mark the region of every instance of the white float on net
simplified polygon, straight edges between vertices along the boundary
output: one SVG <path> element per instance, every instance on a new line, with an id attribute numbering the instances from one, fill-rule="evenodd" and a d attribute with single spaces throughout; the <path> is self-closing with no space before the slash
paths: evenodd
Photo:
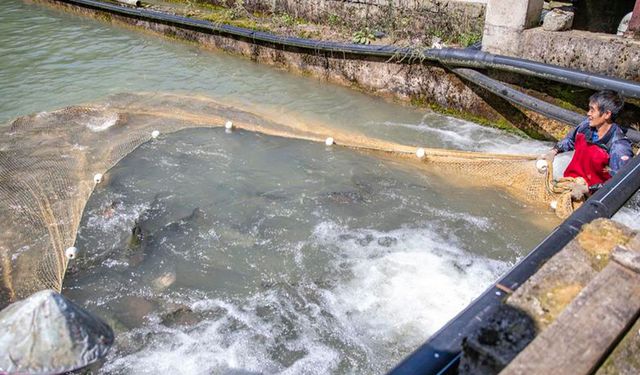
<path id="1" fill-rule="evenodd" d="M 426 156 L 426 152 L 424 148 L 418 148 L 416 151 L 416 156 L 421 159 L 422 159 Z"/>
<path id="2" fill-rule="evenodd" d="M 235 127 L 234 126 L 232 121 L 227 121 L 225 124 L 225 129 L 230 130 L 231 130 Z"/>
<path id="3" fill-rule="evenodd" d="M 160 134 L 161 133 L 157 130 L 153 130 L 155 131 L 152 131 L 151 135 L 153 139 L 157 138 Z"/>
<path id="4" fill-rule="evenodd" d="M 95 174 L 93 179 L 95 184 L 97 184 L 101 183 L 103 179 L 103 175 L 100 173 L 96 173 L 98 174 Z"/>
<path id="5" fill-rule="evenodd" d="M 536 167 L 539 173 L 544 173 L 547 171 L 548 167 L 548 162 L 545 160 L 541 159 L 536 161 Z"/>
<path id="6" fill-rule="evenodd" d="M 550 205 L 551 209 L 555 211 L 557 208 L 558 204 L 557 200 L 552 200 L 550 203 Z"/>
<path id="7" fill-rule="evenodd" d="M 328 146 L 330 146 L 334 144 L 334 139 L 331 137 L 327 137 L 325 141 L 325 144 Z"/>
<path id="8" fill-rule="evenodd" d="M 75 259 L 77 255 L 78 249 L 75 247 L 70 247 L 65 250 L 65 254 L 66 258 L 70 259 Z"/>

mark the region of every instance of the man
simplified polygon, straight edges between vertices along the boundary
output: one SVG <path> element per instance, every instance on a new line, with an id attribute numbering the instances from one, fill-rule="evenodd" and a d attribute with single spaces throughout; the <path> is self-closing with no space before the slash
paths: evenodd
<path id="1" fill-rule="evenodd" d="M 595 93 L 590 98 L 587 118 L 562 140 L 558 142 L 546 156 L 546 160 L 552 160 L 555 155 L 559 153 L 575 150 L 574 155 L 563 176 L 575 178 L 576 184 L 572 188 L 572 195 L 576 200 L 589 193 L 598 189 L 627 162 L 634 156 L 631 143 L 626 137 L 622 129 L 614 121 L 624 105 L 624 101 L 616 92 L 606 90 Z"/>

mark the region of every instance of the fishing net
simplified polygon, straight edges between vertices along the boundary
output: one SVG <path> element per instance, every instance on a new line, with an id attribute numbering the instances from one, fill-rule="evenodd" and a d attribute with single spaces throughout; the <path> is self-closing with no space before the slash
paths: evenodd
<path id="1" fill-rule="evenodd" d="M 142 143 L 151 140 L 154 130 L 164 134 L 195 127 L 222 127 L 230 119 L 236 128 L 272 135 L 321 142 L 332 136 L 337 146 L 369 150 L 417 160 L 415 147 L 397 144 L 320 124 L 311 124 L 301 121 L 289 121 L 285 118 L 252 113 L 204 97 L 169 94 L 128 94 L 113 96 L 102 104 L 68 107 L 57 111 L 40 113 L 19 118 L 3 127 L 0 145 L 0 224 L 3 230 L 0 234 L 0 264 L 2 280 L 0 284 L 0 307 L 43 289 L 61 290 L 68 259 L 66 250 L 73 246 L 83 210 L 96 183 L 94 179 L 97 174 L 103 174 Z M 547 204 L 559 196 L 550 189 L 550 170 L 541 174 L 536 167 L 536 157 L 531 155 L 508 155 L 432 149 L 426 148 L 420 166 L 454 179 L 463 179 L 467 184 L 504 189 L 515 198 L 530 203 Z"/>

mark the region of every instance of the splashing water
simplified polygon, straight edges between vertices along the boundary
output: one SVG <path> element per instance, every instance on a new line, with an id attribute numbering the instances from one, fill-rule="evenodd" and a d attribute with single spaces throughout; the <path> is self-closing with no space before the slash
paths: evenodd
<path id="1" fill-rule="evenodd" d="M 101 371 L 105 373 L 224 373 L 231 370 L 246 373 L 380 373 L 390 368 L 473 299 L 548 231 L 553 220 L 544 225 L 528 221 L 531 209 L 518 204 L 493 191 L 451 187 L 437 175 L 429 175 L 408 161 L 389 159 L 379 155 L 238 131 L 228 134 L 220 130 L 187 130 L 145 145 L 119 163 L 108 176 L 109 186 L 99 186 L 88 204 L 78 238 L 81 255 L 67 278 L 65 293 L 105 317 L 119 333 L 116 348 Z M 138 228 L 137 241 L 132 241 L 132 227 Z"/>

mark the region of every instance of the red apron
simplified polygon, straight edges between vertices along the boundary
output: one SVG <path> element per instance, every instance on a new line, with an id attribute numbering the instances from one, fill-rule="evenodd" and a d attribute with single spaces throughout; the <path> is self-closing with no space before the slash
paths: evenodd
<path id="1" fill-rule="evenodd" d="M 594 144 L 587 143 L 584 133 L 577 133 L 575 141 L 575 149 L 574 156 L 564 172 L 564 177 L 583 177 L 589 186 L 605 182 L 612 177 L 607 170 L 609 163 L 609 154 L 602 148 Z"/>

